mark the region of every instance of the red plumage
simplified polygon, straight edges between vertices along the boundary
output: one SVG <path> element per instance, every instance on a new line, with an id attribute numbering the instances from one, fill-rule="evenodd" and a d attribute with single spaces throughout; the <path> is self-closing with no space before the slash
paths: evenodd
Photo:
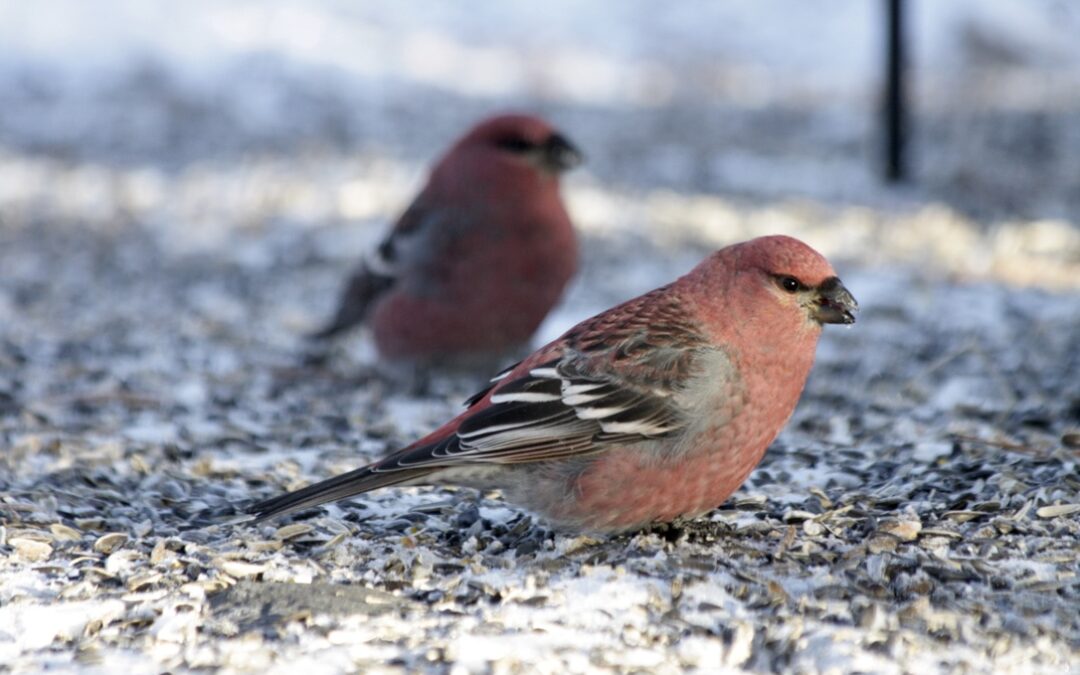
<path id="1" fill-rule="evenodd" d="M 434 167 L 425 186 L 376 251 L 350 278 L 333 321 L 314 337 L 329 337 L 365 320 L 371 325 L 379 355 L 390 360 L 423 363 L 490 361 L 527 344 L 576 271 L 578 254 L 575 233 L 559 193 L 559 174 L 580 163 L 580 155 L 567 139 L 542 120 L 526 115 L 501 115 L 480 123 L 450 148 Z"/>
<path id="2" fill-rule="evenodd" d="M 390 485 L 447 483 L 502 490 L 508 500 L 537 512 L 558 526 L 591 531 L 617 531 L 699 514 L 718 506 L 743 483 L 793 412 L 809 373 L 823 324 L 853 322 L 857 305 L 828 262 L 810 247 L 790 237 L 772 236 L 722 248 L 675 282 L 615 307 L 581 323 L 493 380 L 491 387 L 471 398 L 465 411 L 429 435 L 371 465 L 251 507 L 252 518 L 265 518 Z"/>

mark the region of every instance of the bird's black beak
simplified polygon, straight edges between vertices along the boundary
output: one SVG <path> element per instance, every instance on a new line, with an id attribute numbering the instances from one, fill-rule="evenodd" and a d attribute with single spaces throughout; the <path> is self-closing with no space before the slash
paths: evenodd
<path id="1" fill-rule="evenodd" d="M 821 324 L 855 324 L 855 314 L 858 310 L 858 303 L 837 277 L 831 277 L 818 286 L 818 294 L 813 307 L 811 311 L 815 319 Z"/>
<path id="2" fill-rule="evenodd" d="M 584 156 L 572 143 L 559 133 L 553 133 L 542 146 L 543 162 L 548 168 L 556 172 L 562 172 L 575 168 L 583 162 Z"/>

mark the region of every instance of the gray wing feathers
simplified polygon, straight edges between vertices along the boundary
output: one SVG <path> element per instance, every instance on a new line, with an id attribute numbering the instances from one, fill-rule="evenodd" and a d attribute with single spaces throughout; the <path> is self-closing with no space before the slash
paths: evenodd
<path id="1" fill-rule="evenodd" d="M 582 360 L 572 354 L 532 369 L 529 373 L 496 387 L 491 397 L 491 404 L 467 417 L 454 433 L 436 444 L 419 447 L 384 460 L 378 470 L 430 468 L 472 463 L 513 463 L 543 461 L 602 451 L 614 445 L 662 438 L 684 430 L 695 412 L 680 395 L 691 382 L 680 382 L 674 387 L 651 384 L 638 379 L 584 372 Z M 686 376 L 692 379 L 697 370 L 692 355 Z M 471 400 L 474 405 L 483 400 L 486 390 Z"/>
<path id="2" fill-rule="evenodd" d="M 410 283 L 418 282 L 415 278 L 435 255 L 431 250 L 433 242 L 432 232 L 439 230 L 439 211 L 426 208 L 422 194 L 404 213 L 391 231 L 350 277 L 341 294 L 335 316 L 325 327 L 309 336 L 313 339 L 324 339 L 332 337 L 362 322 L 367 316 L 376 301 L 402 279 Z"/>

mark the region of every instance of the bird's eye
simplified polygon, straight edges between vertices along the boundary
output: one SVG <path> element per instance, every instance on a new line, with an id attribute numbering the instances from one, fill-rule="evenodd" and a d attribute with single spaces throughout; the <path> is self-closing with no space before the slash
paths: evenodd
<path id="1" fill-rule="evenodd" d="M 789 276 L 781 276 L 777 278 L 779 284 L 787 293 L 796 293 L 804 287 L 802 283 L 796 278 Z"/>
<path id="2" fill-rule="evenodd" d="M 523 153 L 533 148 L 534 144 L 527 140 L 519 136 L 512 136 L 502 138 L 496 141 L 496 146 L 507 151 L 517 153 Z"/>

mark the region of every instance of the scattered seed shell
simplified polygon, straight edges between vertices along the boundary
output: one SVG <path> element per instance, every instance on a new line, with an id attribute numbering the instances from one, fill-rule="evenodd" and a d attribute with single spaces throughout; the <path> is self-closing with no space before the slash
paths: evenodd
<path id="1" fill-rule="evenodd" d="M 265 572 L 267 568 L 263 565 L 234 560 L 219 560 L 214 562 L 217 567 L 230 576 L 238 579 L 255 577 Z"/>
<path id="2" fill-rule="evenodd" d="M 1060 504 L 1041 507 L 1035 511 L 1038 517 L 1047 519 L 1071 515 L 1075 513 L 1080 513 L 1080 504 Z"/>
<path id="3" fill-rule="evenodd" d="M 249 542 L 246 545 L 250 551 L 258 553 L 280 551 L 283 547 L 283 539 L 272 539 L 270 540 L 264 540 Z"/>
<path id="4" fill-rule="evenodd" d="M 50 525 L 50 530 L 56 539 L 62 541 L 79 541 L 82 537 L 82 533 L 78 530 L 62 523 L 54 523 Z"/>
<path id="5" fill-rule="evenodd" d="M 294 523 L 278 528 L 275 532 L 275 537 L 283 541 L 295 538 L 313 531 L 315 527 L 306 523 Z"/>
<path id="6" fill-rule="evenodd" d="M 915 520 L 902 520 L 886 522 L 881 524 L 880 531 L 893 535 L 901 541 L 907 542 L 914 541 L 922 530 L 922 522 Z"/>
<path id="7" fill-rule="evenodd" d="M 93 549 L 97 552 L 105 554 L 109 554 L 125 544 L 128 540 L 128 535 L 120 532 L 114 532 L 100 536 L 93 545 Z"/>

